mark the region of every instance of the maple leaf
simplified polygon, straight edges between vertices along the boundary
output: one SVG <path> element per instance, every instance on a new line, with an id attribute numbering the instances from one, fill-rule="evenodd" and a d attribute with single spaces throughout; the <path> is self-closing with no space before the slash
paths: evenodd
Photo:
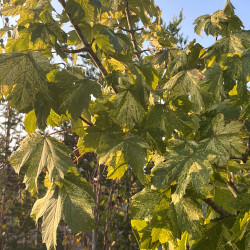
<path id="1" fill-rule="evenodd" d="M 101 139 L 99 148 L 98 153 L 100 157 L 99 160 L 101 164 L 105 163 L 112 166 L 112 160 L 115 156 L 115 163 L 113 167 L 112 174 L 113 176 L 115 170 L 120 172 L 120 167 L 124 166 L 125 163 L 130 166 L 141 181 L 144 181 L 145 176 L 144 175 L 144 165 L 147 161 L 147 151 L 148 145 L 142 137 L 136 136 L 130 137 L 126 139 L 113 137 L 111 134 L 105 134 Z M 118 175 L 120 179 L 122 174 L 124 174 L 124 170 Z M 124 158 L 121 158 L 121 152 L 122 154 Z"/>
<path id="2" fill-rule="evenodd" d="M 205 149 L 210 151 L 217 156 L 213 161 L 219 166 L 224 166 L 231 157 L 240 158 L 244 154 L 246 150 L 246 146 L 243 142 L 239 133 L 243 126 L 242 121 L 238 120 L 234 120 L 229 123 L 225 125 L 224 116 L 221 112 L 214 117 L 212 124 L 209 128 L 209 136 L 200 142 L 200 143 Z"/>
<path id="3" fill-rule="evenodd" d="M 169 80 L 164 86 L 164 90 L 168 98 L 172 98 L 177 97 L 181 95 L 190 95 L 190 98 L 192 102 L 196 104 L 198 109 L 205 106 L 204 105 L 203 99 L 201 93 L 200 84 L 201 80 L 205 77 L 196 69 L 191 70 L 183 71 L 182 71 L 178 73 Z"/>
<path id="4" fill-rule="evenodd" d="M 117 109 L 111 112 L 110 111 L 111 116 L 114 120 L 117 123 L 124 127 L 131 129 L 134 125 L 135 124 L 139 124 L 143 119 L 145 115 L 145 111 L 142 105 L 141 104 L 133 94 L 128 90 L 127 90 L 118 94 L 114 99 L 114 101 L 117 107 Z"/>
<path id="5" fill-rule="evenodd" d="M 26 112 L 34 109 L 36 97 L 39 95 L 43 95 L 47 100 L 47 101 L 51 101 L 48 91 L 47 81 L 46 74 L 54 68 L 50 64 L 47 58 L 43 56 L 39 53 L 32 52 L 27 54 L 21 53 L 0 54 L 0 84 L 10 86 L 6 94 L 10 102 L 15 108 L 21 112 Z"/>
<path id="6" fill-rule="evenodd" d="M 152 184 L 154 188 L 166 188 L 171 185 L 174 181 L 177 181 L 177 188 L 174 194 L 173 198 L 174 202 L 178 202 L 182 198 L 188 185 L 190 182 L 197 192 L 202 192 L 203 188 L 207 185 L 210 179 L 210 175 L 212 174 L 212 167 L 209 161 L 215 157 L 208 151 L 204 151 L 204 148 L 199 146 L 196 142 L 192 141 L 183 141 L 176 138 L 168 147 L 169 153 L 165 157 L 166 160 L 153 168 L 152 171 Z"/>
<path id="7" fill-rule="evenodd" d="M 51 186 L 46 195 L 42 198 L 36 201 L 33 208 L 31 213 L 31 217 L 33 217 L 37 223 L 39 218 L 43 217 L 42 228 L 42 234 L 43 242 L 46 243 L 47 249 L 56 248 L 57 243 L 56 242 L 57 228 L 61 219 L 64 218 L 66 222 L 74 232 L 82 231 L 89 231 L 95 227 L 95 224 L 93 218 L 92 210 L 94 203 L 94 195 L 91 187 L 86 181 L 86 180 L 72 173 L 68 173 L 64 180 L 60 184 L 61 187 L 54 185 Z"/>
<path id="8" fill-rule="evenodd" d="M 72 161 L 70 157 L 71 152 L 69 148 L 56 139 L 51 137 L 43 136 L 40 133 L 37 132 L 30 134 L 22 141 L 20 146 L 17 151 L 13 153 L 9 159 L 12 166 L 17 173 L 20 173 L 22 167 L 25 171 L 24 181 L 26 185 L 26 187 L 34 192 L 37 190 L 37 180 L 40 174 L 45 167 L 48 171 L 49 175 L 49 181 L 57 181 L 62 178 L 63 179 L 69 167 L 72 166 Z"/>
<path id="9" fill-rule="evenodd" d="M 58 92 L 60 89 L 59 103 L 60 101 L 60 109 L 64 114 L 68 110 L 72 116 L 72 118 L 76 120 L 81 114 L 84 109 L 88 109 L 92 94 L 96 98 L 101 96 L 101 89 L 99 84 L 92 80 L 85 79 L 83 72 L 78 69 L 74 69 L 73 73 L 67 70 L 63 70 L 57 73 L 55 79 L 55 86 Z"/>

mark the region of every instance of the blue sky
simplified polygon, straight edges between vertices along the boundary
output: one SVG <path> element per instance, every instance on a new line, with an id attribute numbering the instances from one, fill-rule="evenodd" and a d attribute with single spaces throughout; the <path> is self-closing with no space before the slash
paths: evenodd
<path id="1" fill-rule="evenodd" d="M 202 39 L 199 35 L 195 35 L 193 29 L 194 27 L 192 23 L 197 17 L 206 14 L 211 14 L 216 11 L 223 8 L 227 0 L 155 0 L 155 3 L 161 8 L 162 12 L 162 17 L 167 24 L 172 19 L 174 15 L 178 16 L 182 8 L 183 12 L 184 19 L 181 25 L 182 27 L 182 33 L 184 33 L 184 37 L 187 35 L 189 38 L 189 42 L 195 38 L 197 42 L 198 42 L 205 47 L 207 47 L 212 44 L 216 40 L 212 37 L 207 37 L 204 33 Z M 250 30 L 250 0 L 231 0 L 231 2 L 235 8 L 235 12 L 239 17 L 242 21 L 244 25 L 246 30 Z"/>

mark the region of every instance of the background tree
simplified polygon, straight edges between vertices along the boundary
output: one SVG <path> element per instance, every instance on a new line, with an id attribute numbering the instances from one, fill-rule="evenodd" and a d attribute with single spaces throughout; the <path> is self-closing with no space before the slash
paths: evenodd
<path id="1" fill-rule="evenodd" d="M 249 181 L 249 138 L 248 125 L 249 113 L 249 92 L 248 88 L 250 33 L 245 30 L 241 21 L 235 14 L 233 5 L 227 0 L 224 8 L 211 15 L 204 15 L 195 20 L 195 32 L 199 34 L 204 30 L 206 34 L 217 38 L 215 44 L 206 49 L 192 40 L 184 50 L 176 45 L 178 41 L 162 24 L 159 9 L 152 0 L 99 0 L 95 1 L 61 0 L 62 12 L 58 13 L 48 1 L 14 1 L 3 4 L 1 14 L 7 16 L 20 16 L 15 27 L 4 29 L 3 34 L 9 31 L 10 35 L 0 59 L 0 82 L 3 94 L 13 109 L 25 114 L 25 128 L 29 134 L 9 160 L 16 172 L 24 171 L 24 181 L 27 190 L 35 194 L 41 189 L 38 178 L 45 178 L 46 195 L 35 202 L 30 216 L 37 221 L 42 218 L 43 241 L 49 250 L 57 245 L 57 229 L 63 219 L 68 231 L 74 234 L 92 231 L 83 239 L 95 250 L 100 246 L 108 249 L 113 247 L 114 225 L 115 219 L 111 216 L 120 198 L 124 206 L 124 223 L 130 220 L 134 235 L 141 249 L 154 249 L 160 246 L 166 249 L 249 249 Z M 56 127 L 66 123 L 65 131 L 76 132 L 77 148 L 70 149 L 59 135 L 63 131 L 49 132 L 48 126 Z M 78 60 L 82 57 L 91 62 L 95 70 L 95 74 L 87 74 L 87 68 L 80 66 Z M 120 197 L 119 182 L 125 182 L 129 179 L 125 197 Z M 63 63 L 54 63 L 54 53 L 62 58 Z M 72 28 L 69 32 L 61 28 L 65 23 Z M 127 247 L 131 249 L 136 248 L 132 239 Z M 107 193 L 105 182 L 111 185 Z M 106 209 L 106 215 L 99 212 Z"/>

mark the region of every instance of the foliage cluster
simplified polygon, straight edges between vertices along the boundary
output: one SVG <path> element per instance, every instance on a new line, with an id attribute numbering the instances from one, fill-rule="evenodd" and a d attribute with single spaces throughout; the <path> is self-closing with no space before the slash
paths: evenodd
<path id="1" fill-rule="evenodd" d="M 36 222 L 42 217 L 43 241 L 49 249 L 55 249 L 58 224 L 63 219 L 73 233 L 92 231 L 92 248 L 96 249 L 97 232 L 101 225 L 97 213 L 101 203 L 100 199 L 101 171 L 107 169 L 107 178 L 115 181 L 122 178 L 130 170 L 136 175 L 143 188 L 133 196 L 127 204 L 134 234 L 141 249 L 156 249 L 159 245 L 166 249 L 249 249 L 250 242 L 249 219 L 249 128 L 250 107 L 248 84 L 250 77 L 250 31 L 245 30 L 240 18 L 235 15 L 233 5 L 227 0 L 224 9 L 209 15 L 201 16 L 195 20 L 195 32 L 200 35 L 202 31 L 217 38 L 216 42 L 207 49 L 194 41 L 190 42 L 184 50 L 176 46 L 177 40 L 162 24 L 160 8 L 151 0 L 95 0 L 86 1 L 72 0 L 58 0 L 62 7 L 62 12 L 57 13 L 49 0 L 5 0 L 0 13 L 6 16 L 20 16 L 15 27 L 6 27 L 0 31 L 1 37 L 9 35 L 0 57 L 0 78 L 1 94 L 6 97 L 11 107 L 26 115 L 24 123 L 29 134 L 9 160 L 16 173 L 23 172 L 26 188 L 34 195 L 40 188 L 37 179 L 45 172 L 46 195 L 35 202 L 31 214 Z M 48 126 L 57 127 L 67 121 L 78 136 L 77 148 L 73 151 L 47 131 Z M 77 163 L 82 157 L 94 151 L 96 176 L 92 187 L 83 176 Z M 82 56 L 96 67 L 96 74 L 87 74 L 87 68 L 78 64 Z M 63 63 L 54 63 L 54 53 L 62 58 Z M 71 25 L 70 32 L 62 29 L 63 24 Z"/>

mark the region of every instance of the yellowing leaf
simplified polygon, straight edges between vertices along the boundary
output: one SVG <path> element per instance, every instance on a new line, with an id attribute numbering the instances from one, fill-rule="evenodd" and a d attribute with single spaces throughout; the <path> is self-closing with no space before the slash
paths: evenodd
<path id="1" fill-rule="evenodd" d="M 107 178 L 115 180 L 116 178 L 121 179 L 122 175 L 123 176 L 127 169 L 128 164 L 125 163 L 124 158 L 124 157 L 121 151 L 117 151 L 115 156 L 114 157 L 115 163 L 114 167 L 112 166 L 108 166 L 107 172 L 108 170 Z M 113 156 L 111 156 L 112 158 L 113 160 Z M 110 162 L 106 162 L 107 164 Z"/>
<path id="2" fill-rule="evenodd" d="M 28 114 L 25 115 L 24 123 L 26 132 L 31 133 L 35 132 L 35 131 L 37 128 L 36 123 L 37 121 L 35 113 L 35 110 L 30 111 Z"/>
<path id="3" fill-rule="evenodd" d="M 131 220 L 131 225 L 134 229 L 135 227 L 137 231 L 142 231 L 146 226 L 147 228 L 148 223 L 144 220 Z"/>
<path id="4" fill-rule="evenodd" d="M 237 93 L 237 84 L 236 84 L 233 89 L 228 92 L 230 96 L 232 96 L 237 95 L 238 91 Z"/>
<path id="5" fill-rule="evenodd" d="M 170 230 L 162 228 L 153 228 L 151 234 L 152 238 L 152 242 L 158 241 L 159 240 L 161 244 L 163 244 L 167 242 L 172 240 L 173 238 L 173 236 Z"/>

